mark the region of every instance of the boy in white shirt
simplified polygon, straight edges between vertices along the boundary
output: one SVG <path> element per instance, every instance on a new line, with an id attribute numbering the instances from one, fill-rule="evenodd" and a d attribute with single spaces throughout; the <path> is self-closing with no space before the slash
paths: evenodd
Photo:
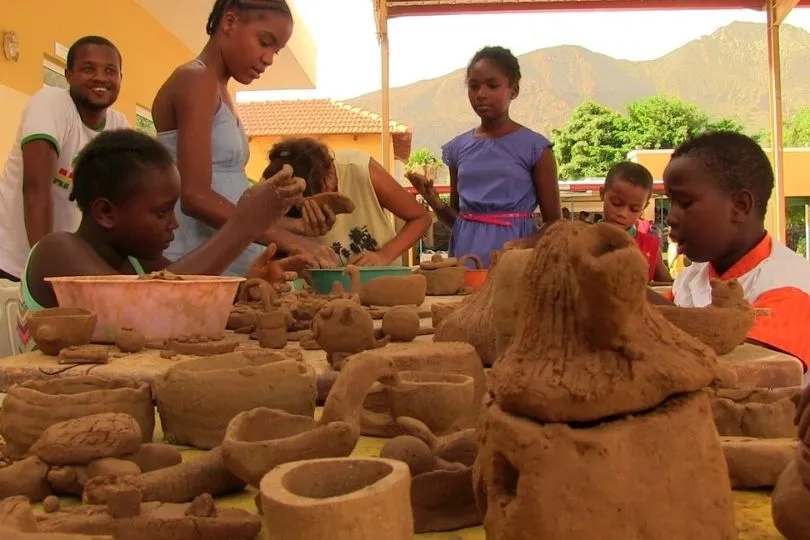
<path id="1" fill-rule="evenodd" d="M 75 42 L 68 51 L 65 75 L 70 86 L 69 90 L 47 87 L 35 93 L 24 111 L 15 142 L 0 178 L 0 278 L 19 281 L 29 249 L 48 233 L 59 231 L 75 231 L 82 215 L 75 203 L 69 200 L 72 183 L 74 160 L 83 147 L 102 131 L 129 127 L 126 116 L 109 108 L 118 98 L 121 82 L 121 54 L 109 40 L 98 36 L 86 36 Z"/>

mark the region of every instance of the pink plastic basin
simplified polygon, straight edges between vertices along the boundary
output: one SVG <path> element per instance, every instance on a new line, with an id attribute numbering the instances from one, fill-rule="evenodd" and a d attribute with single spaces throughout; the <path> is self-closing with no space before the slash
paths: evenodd
<path id="1" fill-rule="evenodd" d="M 98 319 L 93 339 L 97 343 L 113 343 L 120 328 L 131 328 L 140 332 L 150 341 L 192 335 L 215 336 L 224 332 L 238 287 L 245 278 L 210 276 L 183 276 L 184 280 L 138 280 L 136 276 L 123 275 L 119 276 L 91 276 L 46 278 L 52 285 L 60 307 L 74 307 L 83 308 L 96 313 Z"/>

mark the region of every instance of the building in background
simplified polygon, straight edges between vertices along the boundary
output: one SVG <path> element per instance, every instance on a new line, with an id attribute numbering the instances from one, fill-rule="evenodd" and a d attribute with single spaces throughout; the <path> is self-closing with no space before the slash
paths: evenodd
<path id="1" fill-rule="evenodd" d="M 66 86 L 64 72 L 67 49 L 75 40 L 85 35 L 100 35 L 109 39 L 120 49 L 123 57 L 123 83 L 115 109 L 125 114 L 132 125 L 150 133 L 154 132 L 150 111 L 154 95 L 174 68 L 196 56 L 207 40 L 205 26 L 213 1 L 191 0 L 80 0 L 67 2 L 55 0 L 0 0 L 0 40 L 16 41 L 18 50 L 17 59 L 10 51 L 0 50 L 0 166 L 4 165 L 9 149 L 14 141 L 21 114 L 30 96 L 44 86 Z M 272 67 L 263 77 L 250 86 L 250 90 L 311 89 L 315 87 L 315 47 L 305 23 L 296 14 L 293 0 L 288 0 L 293 9 L 296 22 L 293 36 Z M 234 84 L 231 91 L 247 90 L 242 85 Z"/>
<path id="2" fill-rule="evenodd" d="M 248 177 L 258 181 L 267 164 L 267 154 L 275 143 L 287 137 L 312 137 L 322 141 L 333 150 L 348 148 L 362 150 L 372 155 L 375 160 L 382 163 L 381 135 L 383 126 L 380 116 L 339 102 L 325 99 L 310 100 L 288 100 L 238 103 L 238 111 L 250 140 L 251 157 L 247 169 Z M 392 137 L 391 150 L 395 158 L 394 177 L 402 182 L 402 163 L 406 162 L 411 152 L 412 132 L 408 126 L 392 121 L 389 126 Z"/>

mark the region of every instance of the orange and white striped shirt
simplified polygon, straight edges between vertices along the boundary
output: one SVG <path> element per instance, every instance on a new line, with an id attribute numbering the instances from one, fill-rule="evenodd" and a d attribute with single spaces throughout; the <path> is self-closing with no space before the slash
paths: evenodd
<path id="1" fill-rule="evenodd" d="M 744 289 L 746 300 L 756 308 L 768 308 L 771 315 L 758 317 L 747 337 L 795 357 L 803 363 L 806 372 L 810 361 L 810 268 L 810 262 L 780 243 L 773 241 L 768 234 L 761 242 L 721 276 L 717 275 L 710 263 L 693 263 L 676 277 L 672 290 L 672 298 L 675 304 L 682 307 L 705 307 L 711 303 L 710 279 L 717 278 L 724 280 L 736 279 Z"/>

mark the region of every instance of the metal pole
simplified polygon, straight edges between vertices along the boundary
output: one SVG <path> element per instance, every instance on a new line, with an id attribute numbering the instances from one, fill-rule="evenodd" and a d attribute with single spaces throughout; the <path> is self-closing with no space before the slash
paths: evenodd
<path id="1" fill-rule="evenodd" d="M 786 223 L 784 181 L 783 146 L 783 128 L 781 86 L 780 38 L 780 24 L 786 13 L 782 12 L 777 13 L 778 0 L 767 0 L 765 6 L 767 17 L 767 39 L 768 45 L 770 121 L 772 145 L 772 156 L 775 179 L 774 229 L 773 233 L 778 241 L 784 242 L 786 238 Z"/>
<path id="2" fill-rule="evenodd" d="M 390 118 L 390 69 L 389 64 L 390 56 L 388 34 L 388 11 L 387 0 L 379 0 L 378 21 L 378 40 L 380 44 L 381 60 L 381 88 L 382 126 L 382 164 L 385 169 L 392 173 Z"/>

